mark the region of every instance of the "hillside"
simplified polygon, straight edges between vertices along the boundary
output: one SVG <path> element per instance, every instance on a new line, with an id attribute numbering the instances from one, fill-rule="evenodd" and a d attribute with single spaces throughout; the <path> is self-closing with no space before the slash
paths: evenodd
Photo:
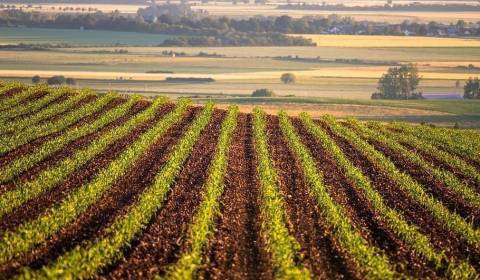
<path id="1" fill-rule="evenodd" d="M 291 118 L 284 111 L 269 116 L 258 108 L 247 114 L 232 105 L 226 110 L 216 109 L 212 102 L 199 107 L 184 98 L 174 102 L 162 97 L 151 100 L 136 95 L 125 97 L 114 93 L 100 94 L 91 91 L 41 85 L 29 86 L 14 82 L 1 82 L 0 88 L 0 278 L 31 279 L 63 278 L 140 279 L 160 277 L 170 279 L 204 278 L 209 279 L 366 279 L 433 278 L 475 279 L 480 276 L 480 136 L 478 131 L 398 123 L 362 122 L 354 119 L 338 120 L 328 115 L 314 120 L 306 114 Z"/>

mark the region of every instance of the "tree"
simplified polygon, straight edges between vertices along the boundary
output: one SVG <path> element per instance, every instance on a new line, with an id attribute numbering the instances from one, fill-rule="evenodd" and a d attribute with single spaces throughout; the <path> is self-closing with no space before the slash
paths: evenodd
<path id="1" fill-rule="evenodd" d="M 273 91 L 263 88 L 265 89 L 259 89 L 255 90 L 252 94 L 252 97 L 271 97 L 275 96 L 275 93 Z"/>
<path id="2" fill-rule="evenodd" d="M 66 81 L 65 77 L 60 75 L 56 76 L 53 76 L 47 79 L 47 83 L 50 85 L 60 85 L 65 83 Z"/>
<path id="3" fill-rule="evenodd" d="M 69 85 L 76 85 L 76 80 L 73 78 L 66 78 L 66 84 Z"/>
<path id="4" fill-rule="evenodd" d="M 36 75 L 32 77 L 32 83 L 36 84 L 40 83 L 41 79 L 39 75 Z"/>
<path id="5" fill-rule="evenodd" d="M 411 64 L 407 65 L 403 65 L 400 67 L 393 67 L 389 69 L 387 73 L 383 75 L 380 79 L 378 83 L 378 92 L 372 94 L 372 99 L 423 99 L 421 92 L 417 92 L 416 90 L 421 79 L 418 73 L 418 68 Z"/>
<path id="6" fill-rule="evenodd" d="M 283 74 L 282 74 L 280 79 L 284 84 L 288 84 L 295 83 L 296 81 L 296 76 L 292 73 L 285 73 Z"/>
<path id="7" fill-rule="evenodd" d="M 478 77 L 474 78 L 469 78 L 465 84 L 464 87 L 464 98 L 467 99 L 480 99 L 480 82 L 478 78 Z"/>

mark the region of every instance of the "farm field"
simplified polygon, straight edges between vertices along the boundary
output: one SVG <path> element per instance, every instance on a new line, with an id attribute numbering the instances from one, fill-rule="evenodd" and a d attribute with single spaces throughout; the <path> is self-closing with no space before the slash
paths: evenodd
<path id="1" fill-rule="evenodd" d="M 478 130 L 441 128 L 427 125 L 336 119 L 332 116 L 312 116 L 306 113 L 265 110 L 255 107 L 247 111 L 234 105 L 206 103 L 199 107 L 187 99 L 179 99 L 175 102 L 160 96 L 152 100 L 138 95 L 98 94 L 91 90 L 28 85 L 16 82 L 0 82 L 0 275 L 4 278 L 20 279 L 77 278 L 112 279 L 204 279 L 397 279 L 401 278 L 434 279 L 474 279 L 480 277 L 480 135 Z"/>

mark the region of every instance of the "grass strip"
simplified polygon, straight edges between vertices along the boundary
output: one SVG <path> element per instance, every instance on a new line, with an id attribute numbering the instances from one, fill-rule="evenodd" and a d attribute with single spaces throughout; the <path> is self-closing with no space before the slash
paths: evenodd
<path id="1" fill-rule="evenodd" d="M 90 91 L 81 91 L 77 93 L 70 92 L 70 90 L 66 88 L 62 88 L 53 90 L 60 91 L 70 96 L 69 98 L 63 102 L 56 104 L 52 104 L 40 111 L 31 116 L 30 116 L 16 120 L 3 123 L 0 123 L 0 133 L 18 133 L 25 128 L 32 127 L 45 120 L 53 116 L 61 114 L 77 106 L 78 103 L 86 98 L 86 97 L 94 95 L 94 93 Z"/>
<path id="2" fill-rule="evenodd" d="M 325 216 L 325 220 L 333 230 L 334 235 L 341 245 L 351 255 L 358 266 L 358 269 L 364 273 L 368 279 L 393 279 L 398 276 L 382 251 L 375 247 L 371 246 L 351 224 L 348 219 L 342 208 L 337 205 L 330 196 L 323 181 L 323 175 L 318 170 L 315 161 L 306 147 L 302 143 L 289 119 L 288 115 L 283 111 L 279 112 L 280 127 L 283 134 L 286 138 L 290 148 L 302 166 L 304 175 L 312 190 L 322 211 Z"/>
<path id="3" fill-rule="evenodd" d="M 170 268 L 165 278 L 170 279 L 195 279 L 195 273 L 202 262 L 202 257 L 203 249 L 214 232 L 215 220 L 220 214 L 220 198 L 224 190 L 224 178 L 228 162 L 228 157 L 231 139 L 236 127 L 237 120 L 238 106 L 231 105 L 226 118 L 222 124 L 221 130 L 214 157 L 209 169 L 209 174 L 204 189 L 203 199 L 195 216 L 189 232 L 189 241 L 190 247 L 180 258 L 177 263 Z"/>
<path id="4" fill-rule="evenodd" d="M 448 210 L 442 203 L 424 191 L 422 186 L 406 173 L 400 171 L 391 160 L 351 130 L 337 123 L 333 117 L 327 116 L 323 118 L 333 132 L 338 136 L 343 138 L 351 144 L 381 170 L 387 174 L 395 184 L 409 195 L 413 199 L 423 206 L 446 228 L 461 236 L 470 244 L 477 247 L 480 242 L 480 232 L 473 227 L 473 225 L 467 222 L 459 215 Z"/>
<path id="5" fill-rule="evenodd" d="M 106 167 L 101 170 L 91 181 L 78 188 L 65 199 L 61 202 L 49 209 L 42 215 L 36 219 L 20 226 L 16 229 L 11 231 L 6 231 L 0 239 L 0 264 L 4 263 L 26 252 L 36 245 L 42 242 L 47 238 L 75 219 L 79 215 L 85 211 L 99 199 L 118 179 L 122 177 L 147 150 L 156 141 L 162 137 L 173 124 L 181 120 L 190 103 L 189 101 L 182 100 L 178 104 L 175 110 L 164 117 L 138 139 Z"/>
<path id="6" fill-rule="evenodd" d="M 448 259 L 444 253 L 436 251 L 427 236 L 423 235 L 416 226 L 408 223 L 405 219 L 402 214 L 386 205 L 381 195 L 374 188 L 368 176 L 364 175 L 361 170 L 352 164 L 341 149 L 330 136 L 317 125 L 312 120 L 306 113 L 302 113 L 300 117 L 304 125 L 310 133 L 320 141 L 323 146 L 342 169 L 349 180 L 358 188 L 359 188 L 372 205 L 381 218 L 405 244 L 428 261 L 434 264 L 437 268 L 446 268 L 446 275 L 451 279 L 470 279 L 476 275 L 475 269 L 468 264 L 468 262 L 462 261 L 458 263 L 453 260 Z"/>
<path id="7" fill-rule="evenodd" d="M 74 124 L 83 118 L 100 110 L 115 98 L 118 96 L 115 94 L 111 93 L 98 98 L 94 101 L 84 105 L 81 107 L 69 113 L 56 121 L 43 124 L 43 125 L 31 127 L 12 135 L 0 137 L 0 155 L 13 150 L 27 143 L 32 140 L 60 131 Z"/>
<path id="8" fill-rule="evenodd" d="M 293 236 L 289 234 L 287 226 L 287 215 L 283 199 L 278 187 L 278 176 L 269 154 L 266 127 L 265 113 L 256 107 L 253 112 L 253 125 L 254 143 L 258 157 L 258 165 L 257 167 L 258 177 L 261 187 L 261 211 L 262 219 L 261 228 L 267 242 L 267 249 L 270 253 L 272 257 L 272 263 L 274 268 L 275 278 L 282 279 L 311 279 L 311 273 L 305 268 L 295 263 L 300 246 Z"/>
<path id="9" fill-rule="evenodd" d="M 369 139 L 378 141 L 389 148 L 394 152 L 403 156 L 410 162 L 418 166 L 422 169 L 433 175 L 452 191 L 454 192 L 467 202 L 476 207 L 480 207 L 480 195 L 476 193 L 474 189 L 467 186 L 458 179 L 455 175 L 448 171 L 434 166 L 434 165 L 426 161 L 420 156 L 414 152 L 411 151 L 398 142 L 396 136 L 390 137 L 382 133 L 377 129 L 370 129 L 363 124 L 355 120 L 352 119 L 348 122 L 363 135 Z"/>
<path id="10" fill-rule="evenodd" d="M 134 128 L 143 123 L 154 118 L 156 112 L 161 105 L 165 104 L 167 98 L 157 98 L 146 110 L 135 116 L 122 125 L 103 134 L 92 142 L 89 146 L 76 152 L 68 158 L 64 159 L 57 164 L 46 169 L 39 173 L 34 180 L 25 182 L 17 182 L 15 189 L 4 193 L 0 197 L 0 218 L 6 214 L 12 211 L 27 201 L 51 189 L 61 182 L 66 179 L 76 170 L 80 168 L 96 156 L 103 152 L 112 144 L 116 141 L 129 134 Z"/>
<path id="11" fill-rule="evenodd" d="M 126 114 L 141 98 L 140 96 L 133 96 L 124 103 L 106 112 L 93 122 L 92 123 L 84 124 L 83 126 L 71 128 L 60 135 L 42 144 L 31 153 L 14 160 L 6 165 L 7 166 L 0 167 L 0 183 L 8 182 L 18 175 L 32 167 L 52 154 L 60 150 L 70 143 L 82 137 L 90 134 L 113 122 L 117 119 Z"/>
<path id="12" fill-rule="evenodd" d="M 4 121 L 13 119 L 22 115 L 36 112 L 40 110 L 52 102 L 63 96 L 66 92 L 64 90 L 60 90 L 52 89 L 45 85 L 41 85 L 36 88 L 37 93 L 42 91 L 47 93 L 46 95 L 38 99 L 33 101 L 26 104 L 20 104 L 19 106 L 13 107 L 0 113 L 0 121 Z"/>
<path id="13" fill-rule="evenodd" d="M 79 246 L 62 256 L 53 264 L 36 271 L 27 268 L 19 278 L 22 279 L 50 279 L 54 278 L 69 279 L 83 279 L 93 277 L 100 268 L 112 263 L 122 257 L 122 248 L 127 247 L 138 234 L 146 227 L 153 216 L 162 205 L 171 186 L 182 169 L 184 162 L 186 161 L 203 130 L 209 122 L 213 113 L 213 103 L 208 103 L 201 113 L 191 125 L 183 137 L 176 145 L 170 154 L 168 160 L 156 176 L 153 184 L 143 191 L 136 202 L 125 216 L 118 217 L 112 225 L 105 230 L 106 236 L 93 242 L 87 242 L 83 246 Z"/>

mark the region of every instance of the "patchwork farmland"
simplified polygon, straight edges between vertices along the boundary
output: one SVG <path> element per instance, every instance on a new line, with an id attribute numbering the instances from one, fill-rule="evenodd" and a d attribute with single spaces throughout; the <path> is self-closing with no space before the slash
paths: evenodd
<path id="1" fill-rule="evenodd" d="M 16 82 L 0 83 L 0 278 L 11 279 L 89 278 L 100 279 L 274 279 L 399 279 L 403 278 L 432 279 L 477 279 L 480 275 L 480 136 L 478 131 L 442 128 L 401 123 L 360 122 L 354 119 L 337 120 L 329 115 L 315 120 L 305 113 L 293 118 L 282 111 L 275 116 L 266 114 L 257 107 L 250 114 L 241 113 L 232 105 L 226 110 L 216 109 L 213 103 L 194 107 L 187 98 L 173 102 L 161 97 L 151 101 L 139 96 L 123 97 L 113 93 L 99 95 L 91 91 L 48 87 L 44 85 L 29 86 Z"/>

